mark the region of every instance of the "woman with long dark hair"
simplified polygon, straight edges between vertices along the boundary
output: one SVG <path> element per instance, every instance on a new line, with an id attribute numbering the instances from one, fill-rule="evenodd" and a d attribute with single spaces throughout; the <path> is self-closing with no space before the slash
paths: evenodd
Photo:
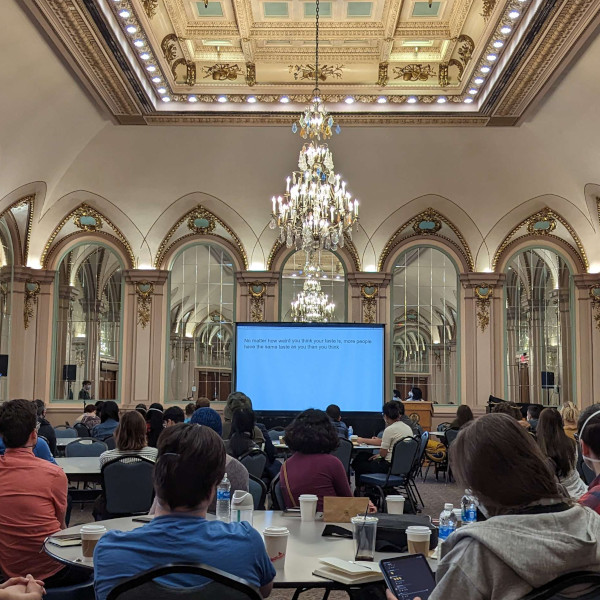
<path id="1" fill-rule="evenodd" d="M 254 412 L 250 409 L 240 409 L 235 412 L 232 417 L 230 436 L 225 443 L 227 453 L 237 459 L 248 451 L 258 447 L 252 438 L 255 425 L 255 419 Z"/>
<path id="2" fill-rule="evenodd" d="M 119 408 L 115 401 L 109 400 L 104 402 L 101 408 L 100 418 L 101 422 L 92 428 L 92 437 L 103 441 L 112 436 L 119 423 Z"/>
<path id="3" fill-rule="evenodd" d="M 453 429 L 458 430 L 464 425 L 474 419 L 472 411 L 470 407 L 466 405 L 460 405 L 457 410 L 456 417 L 452 422 L 449 429 Z"/>
<path id="4" fill-rule="evenodd" d="M 159 403 L 152 403 L 147 412 L 145 417 L 147 428 L 148 446 L 156 448 L 157 446 L 158 438 L 162 432 L 164 427 L 163 424 L 163 415 L 164 411 L 163 406 Z"/>
<path id="5" fill-rule="evenodd" d="M 554 408 L 546 408 L 540 413 L 536 434 L 538 444 L 542 452 L 547 458 L 560 483 L 564 486 L 571 498 L 578 499 L 588 490 L 576 469 L 576 442 L 566 435 L 560 413 Z"/>

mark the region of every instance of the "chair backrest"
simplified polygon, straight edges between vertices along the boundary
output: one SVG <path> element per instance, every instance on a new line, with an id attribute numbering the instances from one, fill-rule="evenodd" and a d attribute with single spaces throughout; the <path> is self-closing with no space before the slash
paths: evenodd
<path id="1" fill-rule="evenodd" d="M 106 443 L 96 439 L 87 437 L 89 438 L 77 438 L 65 446 L 65 455 L 67 458 L 72 457 L 98 457 L 108 449 Z"/>
<path id="2" fill-rule="evenodd" d="M 445 431 L 450 427 L 451 423 L 449 422 L 441 422 L 437 427 L 436 431 L 440 432 L 444 432 Z"/>
<path id="3" fill-rule="evenodd" d="M 393 448 L 390 470 L 390 475 L 401 475 L 408 476 L 414 467 L 416 455 L 419 449 L 419 445 L 420 441 L 413 437 L 408 437 L 402 439 L 395 444 Z"/>
<path id="4" fill-rule="evenodd" d="M 351 454 L 352 456 L 353 445 L 351 441 L 346 439 L 340 438 L 338 447 L 329 454 L 337 457 L 342 463 L 347 474 L 349 474 L 350 470 Z"/>
<path id="5" fill-rule="evenodd" d="M 111 435 L 104 440 L 104 442 L 107 446 L 109 450 L 113 450 L 116 449 L 116 442 L 113 435 Z"/>
<path id="6" fill-rule="evenodd" d="M 103 491 L 106 499 L 106 511 L 114 515 L 130 515 L 147 513 L 151 507 L 153 499 L 153 476 L 154 462 L 134 454 L 129 455 L 123 455 L 103 465 L 101 470 Z"/>
<path id="7" fill-rule="evenodd" d="M 267 461 L 267 457 L 265 453 L 258 449 L 254 448 L 242 455 L 238 459 L 246 468 L 250 474 L 258 478 L 262 477 Z"/>
<path id="8" fill-rule="evenodd" d="M 429 438 L 429 431 L 423 431 L 419 443 L 419 449 L 417 454 L 416 461 L 417 465 L 420 466 L 424 458 L 427 445 Z"/>
<path id="9" fill-rule="evenodd" d="M 272 429 L 267 432 L 269 436 L 272 441 L 277 442 L 279 441 L 279 437 L 283 435 L 283 430 L 278 430 Z"/>
<path id="10" fill-rule="evenodd" d="M 261 479 L 256 477 L 252 475 L 249 475 L 249 491 L 253 497 L 255 510 L 265 510 L 265 503 L 267 492 L 267 487 L 265 483 Z"/>
<path id="11" fill-rule="evenodd" d="M 553 600 L 556 598 L 563 598 L 567 597 L 573 599 L 598 600 L 600 597 L 600 572 L 582 571 L 576 571 L 559 576 L 540 587 L 533 590 L 521 599 L 524 600 Z M 588 584 L 573 596 L 570 592 L 568 596 L 559 596 L 560 592 L 565 591 L 574 586 L 582 586 Z"/>
<path id="12" fill-rule="evenodd" d="M 60 438 L 77 438 L 78 434 L 77 430 L 71 427 L 62 426 L 58 426 L 54 428 L 56 436 Z"/>
<path id="13" fill-rule="evenodd" d="M 454 442 L 459 432 L 459 430 L 455 429 L 448 429 L 445 433 L 446 441 L 446 445 L 449 447 L 452 442 Z"/>
<path id="14" fill-rule="evenodd" d="M 280 472 L 273 479 L 271 483 L 271 498 L 274 510 L 285 510 L 286 506 L 285 503 L 282 489 L 280 483 Z"/>
<path id="15" fill-rule="evenodd" d="M 91 433 L 88 427 L 81 423 L 75 423 L 73 427 L 76 431 L 79 437 L 91 437 Z"/>
<path id="16" fill-rule="evenodd" d="M 107 600 L 146 600 L 150 598 L 154 600 L 180 600 L 186 598 L 193 600 L 262 600 L 259 590 L 245 580 L 204 564 L 170 564 L 151 569 L 129 578 L 115 586 L 108 594 Z M 167 583 L 169 575 L 180 575 L 177 579 L 181 581 L 181 575 L 196 576 L 208 579 L 209 583 L 201 582 L 191 587 L 185 587 L 159 584 L 156 579 L 167 577 Z"/>

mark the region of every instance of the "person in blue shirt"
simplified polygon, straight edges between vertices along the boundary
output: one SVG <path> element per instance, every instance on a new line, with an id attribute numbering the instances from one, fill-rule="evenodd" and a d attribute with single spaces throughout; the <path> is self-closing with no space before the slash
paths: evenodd
<path id="1" fill-rule="evenodd" d="M 46 460 L 54 464 L 57 464 L 50 450 L 48 443 L 43 439 L 37 436 L 37 441 L 33 449 L 33 452 L 35 456 L 41 459 Z M 6 447 L 3 440 L 0 435 L 0 455 L 4 455 Z"/>
<path id="2" fill-rule="evenodd" d="M 341 419 L 341 411 L 339 406 L 334 404 L 330 404 L 326 409 L 326 413 L 339 438 L 344 439 L 348 439 L 349 436 L 348 427 Z"/>
<path id="3" fill-rule="evenodd" d="M 112 530 L 103 535 L 94 551 L 96 600 L 105 600 L 110 591 L 123 580 L 152 568 L 171 563 L 203 563 L 244 579 L 259 589 L 264 599 L 272 590 L 275 570 L 267 554 L 260 534 L 247 522 L 226 523 L 206 518 L 207 509 L 224 474 L 226 457 L 224 445 L 220 437 L 209 427 L 180 423 L 164 430 L 158 442 L 158 456 L 154 472 L 154 481 L 157 509 L 153 521 L 139 528 L 126 532 Z M 209 583 L 207 579 L 192 575 L 173 575 L 160 580 L 164 583 L 177 587 L 191 587 Z"/>
<path id="4" fill-rule="evenodd" d="M 98 425 L 94 426 L 91 433 L 94 438 L 104 441 L 113 435 L 119 421 L 119 409 L 117 403 L 109 400 L 104 402 L 102 406 L 100 415 L 101 421 Z"/>

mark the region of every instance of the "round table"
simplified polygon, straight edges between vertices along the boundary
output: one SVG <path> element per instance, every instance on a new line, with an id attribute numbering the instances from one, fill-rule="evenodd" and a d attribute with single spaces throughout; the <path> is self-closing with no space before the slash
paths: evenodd
<path id="1" fill-rule="evenodd" d="M 344 538 L 322 537 L 322 532 L 325 526 L 324 521 L 302 522 L 298 516 L 289 516 L 277 511 L 254 511 L 253 522 L 254 528 L 261 532 L 266 526 L 286 526 L 290 532 L 287 549 L 287 556 L 284 570 L 278 570 L 274 582 L 275 587 L 299 588 L 315 587 L 344 588 L 341 584 L 313 575 L 313 571 L 318 568 L 320 557 L 335 557 L 354 561 L 354 540 Z M 44 548 L 47 553 L 60 562 L 93 569 L 93 563 L 83 563 L 81 559 L 81 546 L 59 547 L 46 541 Z M 144 525 L 144 522 L 135 522 L 131 516 L 99 522 L 109 530 L 117 530 L 128 531 Z M 400 555 L 398 553 L 375 553 L 375 561 Z M 66 529 L 60 533 L 69 534 L 78 533 L 81 525 Z M 351 523 L 342 523 L 338 525 L 351 530 Z M 430 565 L 435 569 L 436 561 L 430 561 Z M 216 516 L 208 514 L 207 518 L 213 520 Z"/>

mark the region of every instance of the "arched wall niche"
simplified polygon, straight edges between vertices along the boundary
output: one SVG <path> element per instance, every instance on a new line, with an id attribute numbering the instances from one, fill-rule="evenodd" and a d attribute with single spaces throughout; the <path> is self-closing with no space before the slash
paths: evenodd
<path id="1" fill-rule="evenodd" d="M 0 212 L 0 219 L 4 218 L 5 222 L 10 234 L 13 252 L 13 264 L 16 266 L 26 266 L 29 252 L 35 205 L 35 194 L 31 194 L 22 197 L 14 201 Z"/>

